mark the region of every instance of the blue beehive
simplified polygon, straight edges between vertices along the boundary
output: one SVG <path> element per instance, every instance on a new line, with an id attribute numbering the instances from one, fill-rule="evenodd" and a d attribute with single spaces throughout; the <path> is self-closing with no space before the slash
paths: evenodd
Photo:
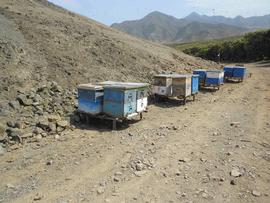
<path id="1" fill-rule="evenodd" d="M 104 86 L 104 101 L 103 112 L 108 115 L 117 118 L 127 118 L 137 114 L 135 113 L 140 112 L 140 110 L 136 108 L 138 107 L 138 102 L 146 102 L 144 105 L 148 105 L 146 101 L 141 101 L 142 98 L 138 97 L 140 92 L 145 91 L 148 85 L 149 84 L 141 83 L 126 83 L 118 82 L 106 81 L 108 82 L 99 83 Z"/>
<path id="2" fill-rule="evenodd" d="M 234 67 L 231 67 L 228 66 L 224 67 L 224 76 L 225 78 L 229 78 L 233 77 Z"/>
<path id="3" fill-rule="evenodd" d="M 215 70 L 210 70 L 212 71 L 208 71 L 206 72 L 206 76 L 205 85 L 208 86 L 218 86 L 222 84 L 223 84 L 224 78 L 224 73 L 223 71 Z"/>
<path id="4" fill-rule="evenodd" d="M 199 87 L 199 75 L 192 75 L 192 93 L 193 95 L 197 93 L 198 93 Z"/>
<path id="5" fill-rule="evenodd" d="M 246 68 L 244 67 L 243 67 L 238 66 L 234 67 L 233 73 L 233 77 L 238 78 L 242 78 L 243 79 L 246 75 Z"/>
<path id="6" fill-rule="evenodd" d="M 103 88 L 104 87 L 95 85 L 87 84 L 83 84 L 78 86 L 78 111 L 81 112 L 93 115 L 96 115 L 102 113 L 103 107 Z"/>
<path id="7" fill-rule="evenodd" d="M 193 74 L 198 75 L 199 75 L 199 84 L 200 86 L 204 86 L 206 77 L 206 70 L 202 69 L 197 69 L 193 71 Z"/>
<path id="8" fill-rule="evenodd" d="M 247 72 L 245 67 L 236 66 L 234 67 L 230 67 L 226 66 L 228 67 L 224 67 L 224 77 L 228 79 L 238 79 L 243 80 L 246 75 L 246 71 Z"/>

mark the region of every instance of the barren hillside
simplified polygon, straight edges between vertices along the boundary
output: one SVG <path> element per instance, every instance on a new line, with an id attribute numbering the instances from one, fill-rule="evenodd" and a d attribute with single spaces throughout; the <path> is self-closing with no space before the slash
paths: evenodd
<path id="1" fill-rule="evenodd" d="M 74 88 L 77 83 L 93 82 L 102 80 L 145 81 L 150 80 L 153 74 L 163 71 L 184 71 L 203 66 L 210 67 L 216 64 L 197 59 L 175 51 L 167 47 L 135 38 L 96 22 L 90 19 L 75 14 L 54 5 L 44 0 L 0 0 L 0 65 L 1 70 L 0 81 L 1 99 L 12 97 L 19 87 L 25 87 L 29 88 L 45 81 L 55 81 L 64 86 L 69 86 Z"/>

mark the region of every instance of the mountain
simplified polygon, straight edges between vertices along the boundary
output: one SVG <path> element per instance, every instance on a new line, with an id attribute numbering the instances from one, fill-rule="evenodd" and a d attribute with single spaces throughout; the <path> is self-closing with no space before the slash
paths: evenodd
<path id="1" fill-rule="evenodd" d="M 143 38 L 148 40 L 160 42 L 166 42 L 170 41 L 175 38 L 176 33 L 178 32 L 180 28 L 186 26 L 189 22 L 185 20 L 180 20 L 172 16 L 166 15 L 162 13 L 156 11 L 151 13 L 144 18 L 140 20 L 130 21 L 126 21 L 122 23 L 118 24 L 114 24 L 110 27 L 116 28 L 131 35 Z"/>
<path id="2" fill-rule="evenodd" d="M 191 19 L 192 17 L 195 19 L 197 15 L 196 13 L 191 14 L 190 16 L 184 19 L 178 19 L 172 16 L 167 15 L 160 12 L 153 12 L 148 15 L 142 19 L 138 20 L 130 21 L 126 21 L 122 23 L 115 23 L 110 26 L 114 28 L 132 35 L 138 37 L 157 42 L 165 43 L 178 42 L 185 42 L 220 38 L 238 35 L 241 35 L 249 30 L 245 28 L 241 28 L 234 26 L 230 25 L 209 23 L 199 22 L 195 22 Z"/>
<path id="3" fill-rule="evenodd" d="M 193 21 L 205 23 L 218 24 L 222 23 L 223 24 L 231 25 L 239 27 L 247 28 L 252 29 L 262 28 L 263 29 L 270 28 L 270 15 L 258 16 L 251 17 L 245 18 L 241 16 L 238 16 L 234 18 L 229 18 L 222 16 L 215 16 L 199 15 L 198 13 L 194 12 L 192 13 L 183 19 L 190 21 Z"/>
<path id="4" fill-rule="evenodd" d="M 189 71 L 193 68 L 202 66 L 213 67 L 215 63 L 194 58 L 168 47 L 132 37 L 88 18 L 73 13 L 57 6 L 44 0 L 0 0 L 0 7 L 0 116 L 2 107 L 3 101 L 15 97 L 17 91 L 21 91 L 45 84 L 49 81 L 55 81 L 64 88 L 70 88 L 75 89 L 78 84 L 108 80 L 150 82 L 153 75 L 165 71 L 173 71 L 182 72 Z"/>

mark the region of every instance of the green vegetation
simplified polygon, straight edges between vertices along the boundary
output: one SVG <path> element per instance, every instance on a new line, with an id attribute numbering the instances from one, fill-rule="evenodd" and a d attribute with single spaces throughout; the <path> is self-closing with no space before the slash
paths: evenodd
<path id="1" fill-rule="evenodd" d="M 241 37 L 236 37 L 228 38 L 220 40 L 216 40 L 201 42 L 169 45 L 175 48 L 184 52 L 184 53 L 210 60 L 217 61 L 219 60 L 218 56 L 220 53 L 220 59 L 222 61 L 240 62 L 241 61 L 255 61 L 262 60 L 266 58 L 270 58 L 270 30 L 263 31 L 259 31 L 251 33 L 246 34 Z"/>

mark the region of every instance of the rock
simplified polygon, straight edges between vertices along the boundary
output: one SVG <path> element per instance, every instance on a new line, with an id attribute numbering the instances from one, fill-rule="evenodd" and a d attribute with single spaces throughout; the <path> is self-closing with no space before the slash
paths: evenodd
<path id="1" fill-rule="evenodd" d="M 25 139 L 28 138 L 33 137 L 33 134 L 31 133 L 28 133 L 24 134 L 20 137 Z"/>
<path id="2" fill-rule="evenodd" d="M 135 171 L 134 174 L 138 177 L 140 177 L 147 173 L 147 171 L 145 170 L 143 171 Z"/>
<path id="3" fill-rule="evenodd" d="M 104 193 L 104 188 L 102 187 L 98 187 L 97 191 L 97 195 L 98 193 L 99 195 Z"/>
<path id="4" fill-rule="evenodd" d="M 114 182 L 120 182 L 120 178 L 119 177 L 115 177 L 113 178 Z"/>
<path id="5" fill-rule="evenodd" d="M 176 176 L 180 176 L 181 174 L 180 170 L 179 172 L 178 170 L 175 174 Z"/>
<path id="6" fill-rule="evenodd" d="M 53 122 L 56 123 L 61 120 L 60 116 L 56 115 L 49 115 L 47 118 L 49 122 Z"/>
<path id="7" fill-rule="evenodd" d="M 64 131 L 66 129 L 62 127 L 59 127 L 58 125 L 57 129 L 57 133 L 60 133 Z"/>
<path id="8" fill-rule="evenodd" d="M 224 177 L 220 177 L 219 180 L 220 182 L 224 182 L 225 180 L 225 178 Z"/>
<path id="9" fill-rule="evenodd" d="M 201 157 L 200 160 L 202 162 L 206 162 L 208 160 L 206 159 Z"/>
<path id="10" fill-rule="evenodd" d="M 231 152 L 227 152 L 227 155 L 230 156 L 234 153 Z"/>
<path id="11" fill-rule="evenodd" d="M 0 122 L 0 137 L 4 136 L 6 129 L 6 127 L 2 124 Z"/>
<path id="12" fill-rule="evenodd" d="M 179 162 L 189 162 L 190 160 L 191 159 L 184 157 L 186 158 L 181 158 L 180 157 Z"/>
<path id="13" fill-rule="evenodd" d="M 35 138 L 37 142 L 41 141 L 43 137 L 41 136 L 43 135 L 39 134 L 35 136 Z"/>
<path id="14" fill-rule="evenodd" d="M 203 198 L 207 199 L 209 196 L 207 193 L 203 192 L 202 195 Z"/>
<path id="15" fill-rule="evenodd" d="M 6 130 L 7 133 L 10 138 L 15 141 L 22 143 L 22 140 L 21 135 L 23 134 L 21 130 L 19 129 L 10 128 Z"/>
<path id="16" fill-rule="evenodd" d="M 41 128 L 43 130 L 47 132 L 51 131 L 50 130 L 49 122 L 48 119 L 44 118 L 42 120 L 41 118 L 38 122 L 37 126 Z"/>
<path id="17" fill-rule="evenodd" d="M 51 164 L 52 166 L 53 162 L 54 161 L 50 160 L 46 162 L 46 165 L 50 166 Z"/>
<path id="18" fill-rule="evenodd" d="M 53 133 L 55 133 L 57 131 L 57 127 L 55 123 L 49 123 L 49 127 L 48 125 L 49 129 L 49 131 Z"/>
<path id="19" fill-rule="evenodd" d="M 41 128 L 37 127 L 33 130 L 33 133 L 37 135 L 43 133 L 44 132 Z"/>
<path id="20" fill-rule="evenodd" d="M 240 122 L 231 122 L 230 125 L 233 126 L 238 127 L 240 124 Z"/>
<path id="21" fill-rule="evenodd" d="M 14 127 L 20 129 L 25 129 L 26 127 L 25 123 L 23 122 L 17 121 L 16 123 L 15 121 Z"/>
<path id="22" fill-rule="evenodd" d="M 120 172 L 116 172 L 115 175 L 117 176 L 121 176 L 122 174 L 122 172 L 118 171 Z"/>
<path id="23" fill-rule="evenodd" d="M 27 98 L 26 95 L 22 94 L 19 94 L 17 97 L 17 99 L 21 105 L 28 106 L 32 105 L 33 101 L 32 100 Z"/>
<path id="24" fill-rule="evenodd" d="M 0 107 L 0 116 L 4 117 L 9 115 L 10 113 L 8 110 L 2 107 Z"/>
<path id="25" fill-rule="evenodd" d="M 237 179 L 234 179 L 230 181 L 231 186 L 232 185 L 236 185 L 237 183 Z"/>
<path id="26" fill-rule="evenodd" d="M 65 120 L 61 120 L 63 121 L 58 121 L 57 123 L 58 127 L 61 127 L 65 129 L 69 126 L 69 122 Z"/>
<path id="27" fill-rule="evenodd" d="M 37 94 L 33 97 L 33 101 L 36 103 L 42 104 L 43 100 L 43 98 L 38 94 Z"/>
<path id="28" fill-rule="evenodd" d="M 13 108 L 15 110 L 21 109 L 20 108 L 20 103 L 16 100 L 12 101 L 10 101 L 9 104 L 9 106 Z"/>
<path id="29" fill-rule="evenodd" d="M 56 82 L 52 82 L 52 84 L 51 91 L 56 92 L 62 92 L 63 91 L 62 87 L 57 84 Z"/>
<path id="30" fill-rule="evenodd" d="M 57 133 L 55 136 L 56 141 L 57 140 L 61 139 L 60 138 L 60 137 Z"/>
<path id="31" fill-rule="evenodd" d="M 15 186 L 11 184 L 7 184 L 6 187 L 9 189 L 15 189 Z"/>
<path id="32" fill-rule="evenodd" d="M 40 194 L 36 194 L 36 195 L 33 200 L 35 201 L 39 201 L 44 197 Z"/>
<path id="33" fill-rule="evenodd" d="M 143 171 L 144 169 L 145 168 L 143 163 L 136 163 L 135 169 L 138 171 Z"/>
<path id="34" fill-rule="evenodd" d="M 252 191 L 252 195 L 256 197 L 260 197 L 261 195 L 262 194 L 258 191 L 254 190 Z"/>
<path id="35" fill-rule="evenodd" d="M 178 130 L 178 127 L 177 126 L 173 126 L 172 129 L 174 130 Z"/>
<path id="36" fill-rule="evenodd" d="M 8 121 L 7 124 L 8 127 L 15 128 L 15 123 L 12 121 Z"/>
<path id="37" fill-rule="evenodd" d="M 6 153 L 6 149 L 1 145 L 1 142 L 0 144 L 0 156 Z"/>
<path id="38" fill-rule="evenodd" d="M 234 169 L 230 172 L 231 177 L 232 176 L 235 177 L 239 177 L 243 174 L 239 171 L 240 170 L 236 168 Z"/>

